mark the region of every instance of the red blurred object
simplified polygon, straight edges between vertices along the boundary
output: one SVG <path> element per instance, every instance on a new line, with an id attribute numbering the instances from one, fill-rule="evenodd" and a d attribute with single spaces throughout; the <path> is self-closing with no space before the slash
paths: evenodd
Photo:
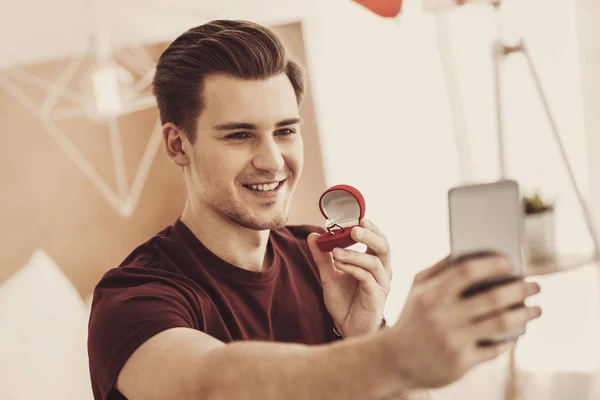
<path id="1" fill-rule="evenodd" d="M 397 16 L 400 12 L 402 7 L 402 0 L 353 0 L 360 4 L 376 14 L 382 17 L 389 18 L 393 18 Z"/>

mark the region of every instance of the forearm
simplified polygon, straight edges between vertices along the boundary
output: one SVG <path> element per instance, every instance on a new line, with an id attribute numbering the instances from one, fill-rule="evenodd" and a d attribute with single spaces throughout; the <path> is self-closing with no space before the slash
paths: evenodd
<path id="1" fill-rule="evenodd" d="M 210 351 L 203 360 L 202 380 L 204 386 L 200 392 L 209 400 L 236 399 L 240 400 L 299 399 L 323 400 L 338 399 L 350 400 L 391 399 L 394 395 L 407 389 L 409 385 L 400 378 L 393 364 L 395 357 L 390 355 L 390 347 L 378 336 L 355 338 L 320 346 L 259 342 L 236 342 Z"/>
<path id="2" fill-rule="evenodd" d="M 391 397 L 385 400 L 432 400 L 430 393 L 426 390 L 414 390 L 412 391 L 404 391 Z M 389 327 L 384 320 L 379 329 L 379 332 L 386 331 Z M 356 337 L 359 335 L 355 336 L 350 335 L 347 337 Z M 336 325 L 339 332 L 340 328 Z"/>

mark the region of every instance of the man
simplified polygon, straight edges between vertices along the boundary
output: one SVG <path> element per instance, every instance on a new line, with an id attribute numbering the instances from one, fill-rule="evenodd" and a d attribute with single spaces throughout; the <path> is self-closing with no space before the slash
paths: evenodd
<path id="1" fill-rule="evenodd" d="M 333 253 L 322 253 L 314 243 L 323 230 L 309 226 L 285 226 L 290 211 L 292 195 L 303 167 L 303 148 L 298 109 L 304 92 L 304 78 L 300 66 L 290 59 L 273 31 L 256 24 L 240 21 L 215 21 L 192 29 L 176 39 L 160 57 L 153 85 L 162 120 L 165 149 L 172 162 L 182 168 L 189 195 L 180 219 L 135 250 L 119 267 L 107 272 L 95 290 L 89 326 L 90 371 L 95 399 L 312 399 L 352 399 L 429 398 L 420 390 L 443 386 L 459 378 L 472 367 L 497 356 L 511 344 L 481 348 L 476 340 L 509 331 L 540 315 L 536 307 L 505 311 L 539 290 L 538 286 L 519 281 L 465 300 L 459 295 L 473 283 L 510 272 L 510 264 L 502 257 L 477 257 L 448 268 L 448 259 L 418 274 L 399 320 L 393 327 L 381 328 L 384 307 L 392 275 L 389 245 L 384 235 L 372 222 L 363 220 L 351 235 L 369 249 L 364 253 L 336 248 Z"/>

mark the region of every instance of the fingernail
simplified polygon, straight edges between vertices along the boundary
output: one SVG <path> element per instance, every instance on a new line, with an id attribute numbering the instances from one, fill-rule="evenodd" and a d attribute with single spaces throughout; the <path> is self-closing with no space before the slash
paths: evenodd
<path id="1" fill-rule="evenodd" d="M 533 283 L 530 288 L 530 292 L 533 294 L 536 294 L 540 292 L 541 290 L 541 288 L 539 284 L 535 283 Z"/>
<path id="2" fill-rule="evenodd" d="M 360 239 L 361 238 L 362 238 L 364 234 L 363 235 L 363 231 L 362 228 L 354 228 L 356 231 L 355 236 L 356 234 L 356 237 Z"/>
<path id="3" fill-rule="evenodd" d="M 371 225 L 368 220 L 363 220 L 364 222 L 364 226 L 366 229 L 370 229 L 371 227 Z"/>

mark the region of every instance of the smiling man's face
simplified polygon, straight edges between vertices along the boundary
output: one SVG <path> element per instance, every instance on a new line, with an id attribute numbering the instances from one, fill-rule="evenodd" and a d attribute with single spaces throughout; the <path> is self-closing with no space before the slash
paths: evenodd
<path id="1" fill-rule="evenodd" d="M 303 161 L 303 144 L 300 132 L 300 120 L 295 92 L 287 76 L 281 74 L 264 80 L 245 80 L 228 76 L 212 75 L 205 78 L 203 97 L 205 106 L 198 119 L 196 136 L 188 172 L 188 190 L 192 202 L 240 225 L 255 230 L 277 229 L 287 223 L 290 213 L 292 195 L 302 171 Z"/>

